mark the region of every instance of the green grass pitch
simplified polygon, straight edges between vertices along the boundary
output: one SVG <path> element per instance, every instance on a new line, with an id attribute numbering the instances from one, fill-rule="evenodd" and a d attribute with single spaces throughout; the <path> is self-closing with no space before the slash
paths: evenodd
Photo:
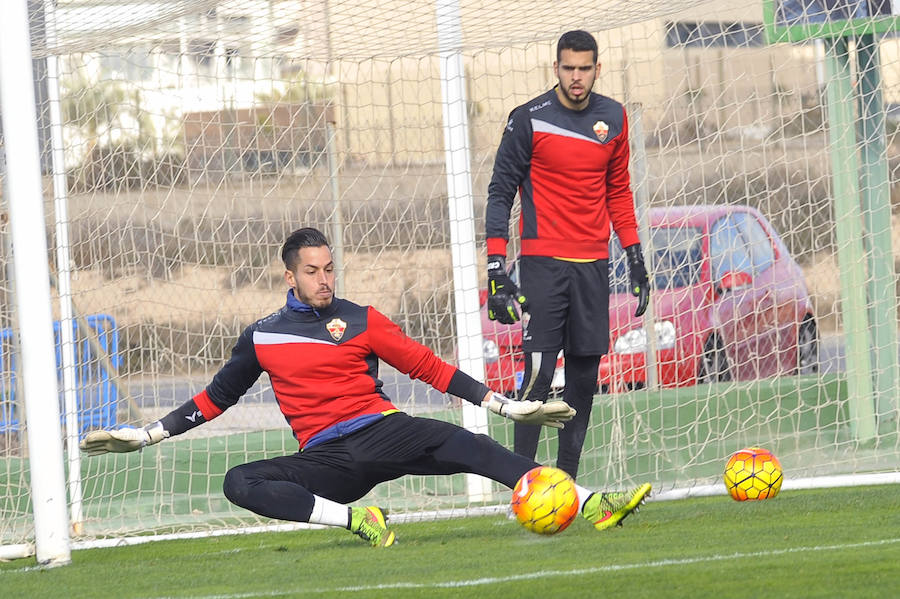
<path id="1" fill-rule="evenodd" d="M 781 492 L 777 498 L 759 502 L 736 503 L 726 496 L 649 502 L 621 528 L 599 533 L 581 518 L 558 536 L 536 536 L 501 515 L 441 521 L 396 524 L 397 545 L 375 550 L 344 530 L 332 529 L 227 536 L 205 539 L 156 542 L 126 547 L 74 551 L 69 566 L 41 570 L 31 558 L 0 564 L 0 588 L 4 597 L 141 598 L 175 597 L 235 599 L 254 597 L 514 597 L 900 597 L 900 485 Z"/>

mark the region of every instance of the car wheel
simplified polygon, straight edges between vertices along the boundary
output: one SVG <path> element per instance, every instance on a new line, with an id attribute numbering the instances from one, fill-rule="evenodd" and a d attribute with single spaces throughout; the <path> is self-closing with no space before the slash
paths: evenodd
<path id="1" fill-rule="evenodd" d="M 712 336 L 708 340 L 705 346 L 698 373 L 698 383 L 706 383 L 728 381 L 732 380 L 728 358 L 722 341 L 716 336 Z"/>
<path id="2" fill-rule="evenodd" d="M 819 343 L 816 323 L 811 317 L 802 323 L 798 330 L 797 361 L 796 374 L 813 374 L 818 372 L 819 368 Z"/>

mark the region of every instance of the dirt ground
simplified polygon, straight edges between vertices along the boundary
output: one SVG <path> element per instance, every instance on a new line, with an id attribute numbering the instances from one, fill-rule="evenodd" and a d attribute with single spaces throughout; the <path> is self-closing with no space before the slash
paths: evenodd
<path id="1" fill-rule="evenodd" d="M 113 315 L 120 325 L 135 323 L 197 324 L 212 320 L 247 323 L 280 308 L 287 288 L 282 278 L 283 265 L 274 261 L 267 270 L 267 275 L 260 284 L 228 289 L 227 283 L 232 269 L 196 266 L 182 269 L 169 281 L 161 281 L 134 274 L 110 280 L 96 271 L 77 271 L 72 278 L 73 295 L 77 311 L 83 314 L 103 313 Z M 348 256 L 344 276 L 345 298 L 372 305 L 388 315 L 399 314 L 404 297 L 427 298 L 436 289 L 452 292 L 451 254 L 443 250 L 420 250 L 412 252 L 386 251 L 377 255 L 361 254 Z M 804 269 L 806 282 L 814 303 L 821 330 L 833 330 L 838 327 L 840 290 L 839 271 L 836 259 L 832 254 L 822 254 Z M 895 239 L 894 248 L 900 247 L 900 240 Z"/>
<path id="2" fill-rule="evenodd" d="M 229 289 L 227 283 L 233 269 L 196 266 L 182 269 L 169 281 L 159 281 L 137 274 L 108 279 L 96 271 L 79 271 L 73 274 L 72 287 L 76 310 L 83 314 L 103 313 L 113 315 L 120 325 L 148 322 L 165 323 L 199 323 L 211 320 L 249 322 L 279 309 L 284 303 L 287 286 L 282 277 L 284 266 L 273 260 L 259 284 Z M 355 254 L 347 257 L 343 279 L 345 287 L 344 297 L 360 303 L 371 304 L 387 315 L 398 314 L 404 297 L 424 300 L 436 290 L 452 291 L 451 256 L 447 250 L 419 250 L 407 252 L 389 250 L 376 254 Z"/>
<path id="3" fill-rule="evenodd" d="M 96 271 L 78 271 L 73 274 L 72 286 L 77 310 L 82 313 L 105 313 L 113 315 L 120 324 L 148 322 L 165 323 L 200 323 L 211 319 L 227 322 L 247 322 L 278 309 L 283 304 L 286 287 L 282 279 L 283 267 L 280 262 L 272 261 L 264 277 L 255 285 L 232 288 L 228 285 L 231 269 L 197 266 L 181 269 L 171 280 L 161 281 L 136 274 L 109 280 Z M 404 297 L 427 298 L 436 288 L 452 292 L 451 257 L 449 251 L 433 249 L 409 251 L 390 250 L 375 254 L 352 254 L 347 256 L 344 276 L 344 296 L 357 302 L 370 304 L 389 315 L 398 314 Z M 830 253 L 821 253 L 804 268 L 806 284 L 813 299 L 821 331 L 833 331 L 839 328 L 840 284 L 837 257 Z M 900 259 L 900 217 L 894 216 L 892 225 L 894 254 Z"/>

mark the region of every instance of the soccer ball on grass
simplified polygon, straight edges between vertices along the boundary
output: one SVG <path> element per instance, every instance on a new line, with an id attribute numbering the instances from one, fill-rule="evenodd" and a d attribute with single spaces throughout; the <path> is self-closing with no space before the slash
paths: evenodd
<path id="1" fill-rule="evenodd" d="M 738 501 L 753 500 L 761 500 L 775 497 L 780 490 L 783 480 L 783 471 L 777 458 L 768 450 L 758 447 L 749 447 L 735 452 L 729 459 L 726 465 L 724 473 L 724 482 L 727 489 L 732 498 Z"/>
<path id="2" fill-rule="evenodd" d="M 574 481 L 566 472 L 557 468 L 540 466 L 525 473 L 516 484 L 512 496 L 512 510 L 518 520 L 526 529 L 539 534 L 551 535 L 561 531 L 568 527 L 578 513 L 579 501 Z"/>

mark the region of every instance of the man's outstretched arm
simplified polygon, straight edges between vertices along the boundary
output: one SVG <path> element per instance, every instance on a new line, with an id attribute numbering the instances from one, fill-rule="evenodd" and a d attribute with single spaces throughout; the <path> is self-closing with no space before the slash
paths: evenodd
<path id="1" fill-rule="evenodd" d="M 447 392 L 484 407 L 494 413 L 517 422 L 534 425 L 541 425 L 559 429 L 564 428 L 564 423 L 570 421 L 577 412 L 564 401 L 515 401 L 492 391 L 485 385 L 458 369 L 453 373 Z"/>
<path id="2" fill-rule="evenodd" d="M 168 436 L 159 421 L 157 421 L 142 428 L 125 428 L 114 430 L 99 430 L 88 432 L 80 444 L 80 449 L 90 456 L 101 455 L 107 453 L 122 453 L 134 451 L 159 442 Z"/>
<path id="3" fill-rule="evenodd" d="M 216 417 L 235 404 L 263 372 L 254 353 L 252 341 L 252 331 L 249 326 L 241 335 L 233 348 L 231 357 L 216 374 L 206 389 L 198 393 L 194 397 L 156 421 L 141 428 L 127 428 L 89 432 L 80 443 L 80 448 L 89 455 L 130 452 L 155 444 L 169 437 L 181 434 Z"/>
<path id="4" fill-rule="evenodd" d="M 80 445 L 81 450 L 91 456 L 107 453 L 122 453 L 135 451 L 147 446 L 155 444 L 171 436 L 178 435 L 207 421 L 193 398 L 172 411 L 162 418 L 141 428 L 123 428 L 115 430 L 102 430 L 92 431 L 86 434 Z"/>
<path id="5" fill-rule="evenodd" d="M 398 325 L 370 306 L 368 323 L 371 337 L 376 343 L 375 354 L 400 371 L 429 384 L 439 391 L 445 392 L 485 408 L 499 415 L 521 423 L 546 426 L 556 428 L 563 428 L 565 423 L 573 418 L 576 412 L 565 401 L 513 401 L 493 392 L 483 383 L 436 356 L 430 349 L 406 336 Z"/>
<path id="6" fill-rule="evenodd" d="M 576 410 L 563 401 L 557 400 L 544 402 L 538 401 L 516 401 L 494 392 L 485 395 L 482 405 L 494 413 L 522 424 L 539 425 L 560 429 L 564 428 L 564 423 L 569 421 L 576 415 Z"/>

